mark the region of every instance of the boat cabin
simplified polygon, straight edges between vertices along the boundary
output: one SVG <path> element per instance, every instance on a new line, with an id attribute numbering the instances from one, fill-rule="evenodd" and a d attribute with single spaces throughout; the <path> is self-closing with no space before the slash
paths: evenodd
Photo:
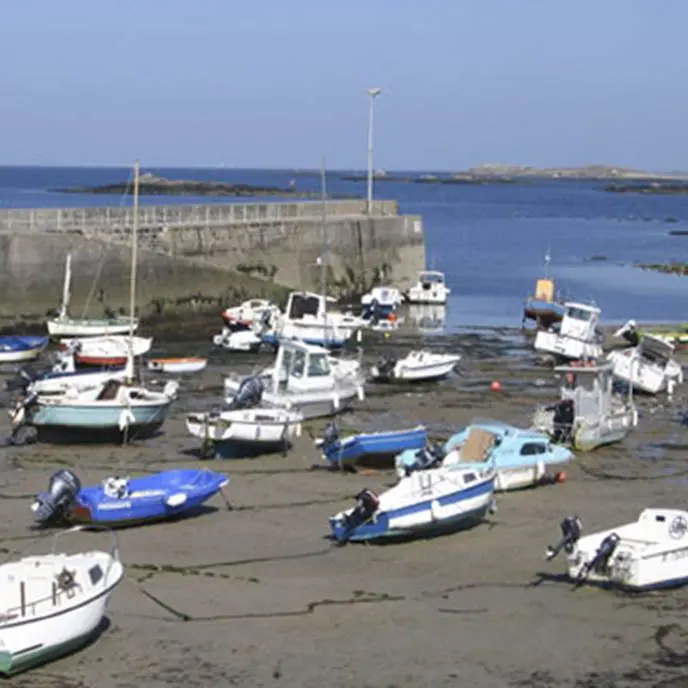
<path id="1" fill-rule="evenodd" d="M 429 289 L 435 285 L 444 285 L 445 281 L 445 277 L 444 273 L 437 271 L 423 271 L 419 272 L 418 279 L 419 284 L 421 285 L 423 289 Z"/>
<path id="2" fill-rule="evenodd" d="M 672 360 L 675 348 L 672 344 L 652 335 L 645 334 L 640 341 L 638 349 L 641 357 L 647 363 L 663 368 Z"/>
<path id="3" fill-rule="evenodd" d="M 594 340 L 596 335 L 596 329 L 599 323 L 601 311 L 597 307 L 590 305 L 572 302 L 565 303 L 565 313 L 561 322 L 560 331 L 560 336 L 581 340 L 586 342 L 590 342 Z"/>
<path id="4" fill-rule="evenodd" d="M 603 364 L 587 363 L 573 363 L 569 365 L 559 366 L 554 369 L 555 373 L 561 378 L 560 392 L 561 400 L 573 402 L 574 419 L 594 423 L 612 411 L 613 399 L 613 365 L 610 361 Z"/>
<path id="5" fill-rule="evenodd" d="M 330 389 L 334 386 L 334 375 L 329 361 L 330 353 L 326 348 L 304 343 L 298 340 L 283 340 L 280 344 L 274 368 L 273 379 L 273 389 L 275 393 L 282 391 L 303 392 Z"/>
<path id="6" fill-rule="evenodd" d="M 336 299 L 311 292 L 290 292 L 285 311 L 287 320 L 320 320 L 324 319 L 327 309 L 327 304 L 332 304 L 336 303 Z"/>

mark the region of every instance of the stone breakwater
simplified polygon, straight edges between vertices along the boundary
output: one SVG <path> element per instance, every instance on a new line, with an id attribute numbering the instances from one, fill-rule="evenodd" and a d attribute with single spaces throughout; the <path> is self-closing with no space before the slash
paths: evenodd
<path id="1" fill-rule="evenodd" d="M 323 204 L 309 201 L 294 203 L 273 203 L 143 206 L 139 215 L 139 261 L 138 302 L 143 316 L 189 309 L 212 308 L 256 295 L 281 300 L 289 289 L 319 289 L 321 277 L 320 259 L 323 253 Z M 127 307 L 131 236 L 133 220 L 131 207 L 0 210 L 0 287 L 7 296 L 0 304 L 0 317 L 5 319 L 43 317 L 46 311 L 59 305 L 66 256 L 71 251 L 73 278 L 72 313 L 100 314 L 105 306 L 116 309 Z M 423 222 L 420 216 L 399 215 L 397 202 L 376 201 L 369 216 L 364 200 L 328 201 L 326 217 L 330 295 L 345 298 L 367 291 L 383 271 L 387 280 L 402 288 L 410 286 L 425 263 Z"/>

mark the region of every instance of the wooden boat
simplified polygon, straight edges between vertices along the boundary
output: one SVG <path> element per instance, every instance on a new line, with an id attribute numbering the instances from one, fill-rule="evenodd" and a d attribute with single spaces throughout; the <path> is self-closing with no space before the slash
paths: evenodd
<path id="1" fill-rule="evenodd" d="M 208 359 L 196 357 L 184 357 L 182 358 L 156 358 L 148 361 L 147 366 L 150 371 L 170 373 L 190 373 L 199 372 L 207 366 Z"/>

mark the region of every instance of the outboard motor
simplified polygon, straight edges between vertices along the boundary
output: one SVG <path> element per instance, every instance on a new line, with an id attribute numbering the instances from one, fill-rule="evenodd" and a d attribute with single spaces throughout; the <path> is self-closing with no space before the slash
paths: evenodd
<path id="1" fill-rule="evenodd" d="M 5 387 L 7 391 L 19 391 L 26 392 L 30 384 L 38 377 L 37 373 L 27 368 L 21 368 L 16 375 L 5 382 Z"/>
<path id="2" fill-rule="evenodd" d="M 326 450 L 334 446 L 338 442 L 340 437 L 338 428 L 336 422 L 332 421 L 327 423 L 323 432 L 322 447 L 325 451 Z"/>
<path id="3" fill-rule="evenodd" d="M 417 451 L 415 455 L 415 460 L 413 464 L 404 467 L 405 475 L 408 476 L 417 471 L 432 468 L 439 464 L 444 458 L 445 454 L 442 446 L 436 443 L 432 443 Z"/>
<path id="4" fill-rule="evenodd" d="M 26 418 L 26 411 L 38 400 L 38 392 L 32 391 L 27 394 L 15 404 L 14 408 L 9 411 L 12 428 L 12 432 L 9 438 L 9 442 L 13 445 L 21 427 L 25 424 Z"/>
<path id="5" fill-rule="evenodd" d="M 637 330 L 637 325 L 635 320 L 630 320 L 612 335 L 617 338 L 622 337 L 626 340 L 630 347 L 635 347 L 639 345 L 640 341 L 640 336 Z"/>
<path id="6" fill-rule="evenodd" d="M 617 533 L 613 532 L 603 539 L 593 558 L 583 567 L 577 577 L 577 584 L 583 583 L 592 570 L 601 572 L 607 564 L 620 541 L 620 537 Z"/>
<path id="7" fill-rule="evenodd" d="M 50 479 L 48 492 L 40 493 L 31 507 L 34 514 L 35 521 L 40 525 L 44 526 L 64 518 L 67 514 L 69 508 L 76 498 L 81 488 L 80 479 L 71 471 L 63 469 L 54 473 Z"/>
<path id="8" fill-rule="evenodd" d="M 552 439 L 555 443 L 566 442 L 571 438 L 571 434 L 575 417 L 574 401 L 571 399 L 565 399 L 555 404 L 547 407 L 547 410 L 554 411 L 553 422 L 553 432 Z"/>
<path id="9" fill-rule="evenodd" d="M 260 332 L 262 333 L 266 332 L 270 330 L 272 325 L 272 317 L 273 315 L 271 311 L 266 310 L 261 314 L 260 325 Z"/>
<path id="10" fill-rule="evenodd" d="M 560 525 L 562 533 L 562 537 L 556 545 L 547 547 L 546 554 L 546 559 L 549 561 L 556 557 L 563 548 L 570 555 L 573 551 L 574 546 L 580 537 L 582 529 L 582 523 L 578 516 L 574 515 L 565 518 Z"/>
<path id="11" fill-rule="evenodd" d="M 397 357 L 393 355 L 386 355 L 381 358 L 377 365 L 378 372 L 380 378 L 387 380 L 391 379 L 393 376 L 395 367 L 398 361 Z"/>
<path id="12" fill-rule="evenodd" d="M 257 376 L 252 376 L 244 379 L 241 383 L 235 396 L 229 406 L 229 410 L 247 409 L 256 407 L 261 401 L 264 388 L 262 380 Z"/>
<path id="13" fill-rule="evenodd" d="M 377 299 L 373 299 L 365 308 L 362 314 L 362 318 L 365 320 L 369 320 L 372 324 L 376 324 L 381 318 L 381 311 L 379 303 Z"/>
<path id="14" fill-rule="evenodd" d="M 373 491 L 366 488 L 356 495 L 356 503 L 354 508 L 346 518 L 345 525 L 348 534 L 368 521 L 375 513 L 379 506 L 379 498 Z"/>

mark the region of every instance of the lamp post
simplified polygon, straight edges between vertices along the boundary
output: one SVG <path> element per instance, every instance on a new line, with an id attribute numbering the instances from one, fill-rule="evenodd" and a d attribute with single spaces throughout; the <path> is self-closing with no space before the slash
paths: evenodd
<path id="1" fill-rule="evenodd" d="M 374 106 L 375 98 L 383 91 L 379 88 L 368 88 L 367 92 L 370 97 L 368 135 L 368 168 L 367 191 L 367 212 L 370 216 L 372 212 L 373 190 L 373 140 L 374 118 Z"/>

